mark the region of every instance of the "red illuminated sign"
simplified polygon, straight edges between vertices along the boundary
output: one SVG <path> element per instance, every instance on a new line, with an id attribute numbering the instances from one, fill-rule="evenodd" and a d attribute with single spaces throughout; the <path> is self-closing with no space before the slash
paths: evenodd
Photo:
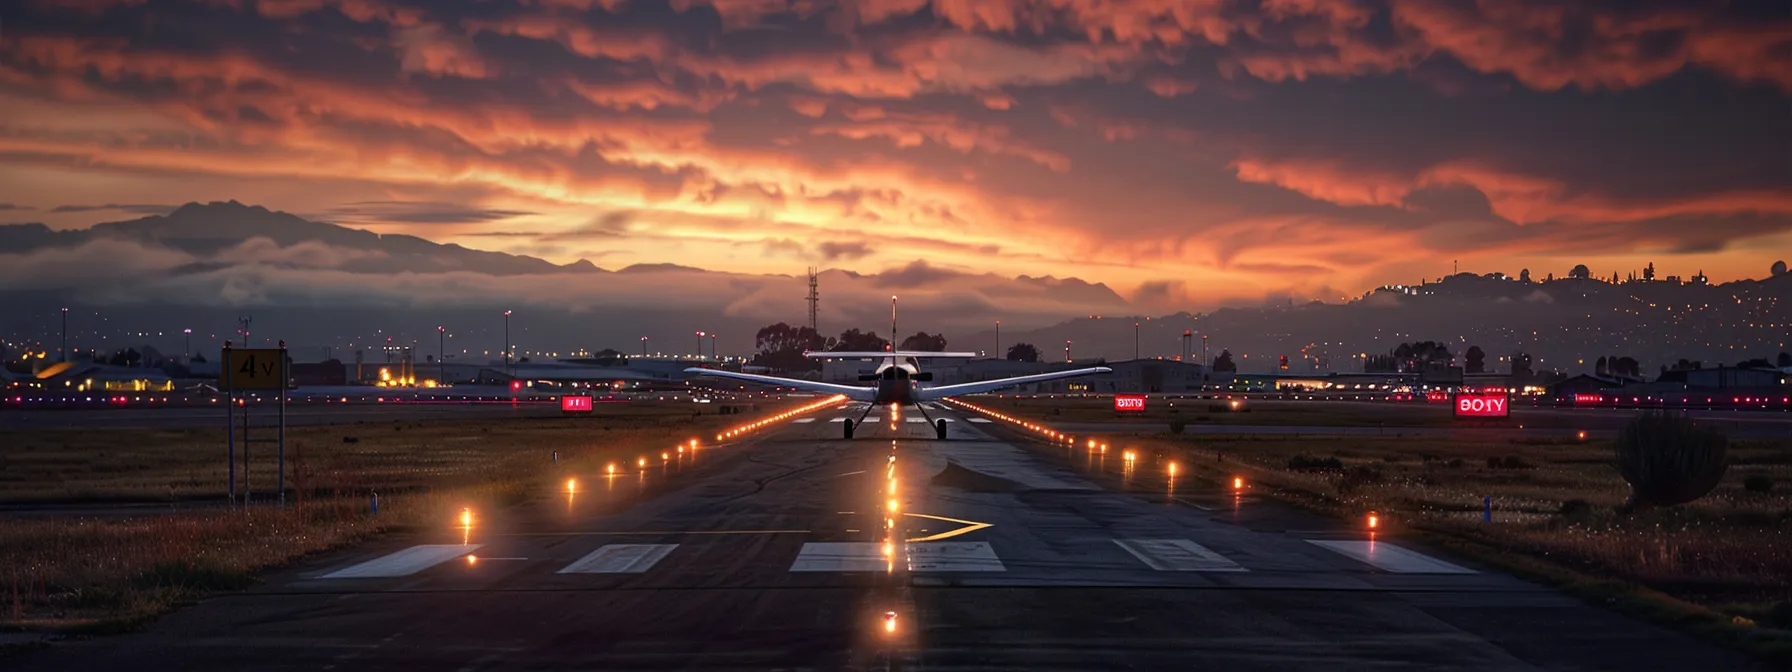
<path id="1" fill-rule="evenodd" d="M 1575 394 L 1573 398 L 1576 404 L 1599 403 L 1603 401 L 1602 395 L 1592 394 Z"/>
<path id="2" fill-rule="evenodd" d="M 1509 398 L 1502 394 L 1482 394 L 1459 394 L 1455 396 L 1453 401 L 1454 413 L 1456 417 L 1509 417 Z"/>
<path id="3" fill-rule="evenodd" d="M 590 396 L 562 396 L 561 400 L 562 412 L 589 412 L 593 411 L 594 398 Z"/>
<path id="4" fill-rule="evenodd" d="M 1115 395 L 1114 400 L 1114 410 L 1117 412 L 1143 412 L 1146 408 L 1146 401 L 1147 397 L 1144 395 Z"/>

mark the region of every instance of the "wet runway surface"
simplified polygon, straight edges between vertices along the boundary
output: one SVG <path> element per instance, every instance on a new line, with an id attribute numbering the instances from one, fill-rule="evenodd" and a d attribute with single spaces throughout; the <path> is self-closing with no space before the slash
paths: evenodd
<path id="1" fill-rule="evenodd" d="M 841 440 L 840 409 L 798 418 L 748 440 L 620 466 L 617 474 L 569 474 L 571 489 L 509 511 L 475 511 L 470 525 L 368 544 L 274 574 L 253 590 L 210 600 L 163 619 L 147 632 L 56 645 L 7 662 L 29 669 L 428 670 L 567 669 L 1197 669 L 1748 669 L 1748 661 L 1729 651 L 1596 608 L 1401 538 L 1381 538 L 1247 494 L 1236 497 L 1211 485 L 1165 482 L 1168 465 L 1125 459 L 1122 445 L 1103 454 L 1080 447 L 1033 446 L 955 410 L 929 410 L 949 419 L 949 441 L 933 441 L 931 426 L 877 408 L 853 441 Z"/>

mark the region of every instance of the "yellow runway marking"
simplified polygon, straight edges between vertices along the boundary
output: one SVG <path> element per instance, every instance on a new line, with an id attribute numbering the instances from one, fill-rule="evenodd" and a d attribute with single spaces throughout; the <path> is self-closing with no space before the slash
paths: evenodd
<path id="1" fill-rule="evenodd" d="M 941 540 L 994 526 L 993 524 L 915 513 L 905 513 L 904 515 L 961 524 L 965 527 L 962 527 L 937 534 L 919 538 L 905 539 L 905 543 L 916 543 Z"/>

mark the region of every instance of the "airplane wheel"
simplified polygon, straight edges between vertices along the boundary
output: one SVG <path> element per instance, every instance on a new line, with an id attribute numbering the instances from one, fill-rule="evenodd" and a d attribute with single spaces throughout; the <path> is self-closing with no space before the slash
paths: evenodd
<path id="1" fill-rule="evenodd" d="M 945 419 L 936 419 L 935 422 L 937 437 L 940 440 L 945 440 L 947 437 L 947 425 Z"/>
<path id="2" fill-rule="evenodd" d="M 850 419 L 844 419 L 843 422 L 844 434 L 844 438 L 849 440 L 853 438 L 854 430 L 854 422 Z"/>

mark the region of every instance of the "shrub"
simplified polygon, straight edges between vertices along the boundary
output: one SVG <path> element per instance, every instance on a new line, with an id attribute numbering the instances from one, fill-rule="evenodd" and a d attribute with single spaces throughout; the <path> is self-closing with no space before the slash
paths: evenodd
<path id="1" fill-rule="evenodd" d="M 1743 483 L 1744 489 L 1750 492 L 1761 493 L 1770 493 L 1774 486 L 1774 482 L 1772 478 L 1763 474 L 1752 474 L 1743 479 Z"/>
<path id="2" fill-rule="evenodd" d="M 1303 454 L 1290 458 L 1286 467 L 1290 470 L 1343 470 L 1343 464 L 1339 459 L 1332 457 L 1318 458 Z"/>
<path id="3" fill-rule="evenodd" d="M 1593 507 L 1591 503 L 1583 499 L 1572 499 L 1563 502 L 1560 507 L 1559 514 L 1565 517 L 1581 517 L 1592 513 Z"/>
<path id="4" fill-rule="evenodd" d="M 1383 480 L 1383 474 L 1379 468 L 1368 465 L 1361 465 L 1352 467 L 1346 471 L 1336 487 L 1342 493 L 1350 493 L 1362 486 L 1378 483 Z"/>
<path id="5" fill-rule="evenodd" d="M 1171 419 L 1168 425 L 1169 431 L 1174 434 L 1181 434 L 1185 431 L 1187 424 L 1186 420 L 1180 417 L 1176 417 Z"/>
<path id="6" fill-rule="evenodd" d="M 1627 425 L 1616 441 L 1615 460 L 1618 471 L 1631 486 L 1632 494 L 1624 509 L 1631 510 L 1659 506 L 1674 506 L 1696 500 L 1708 493 L 1720 482 L 1727 466 L 1727 437 L 1720 432 L 1698 425 L 1685 415 L 1649 412 L 1641 415 Z"/>

